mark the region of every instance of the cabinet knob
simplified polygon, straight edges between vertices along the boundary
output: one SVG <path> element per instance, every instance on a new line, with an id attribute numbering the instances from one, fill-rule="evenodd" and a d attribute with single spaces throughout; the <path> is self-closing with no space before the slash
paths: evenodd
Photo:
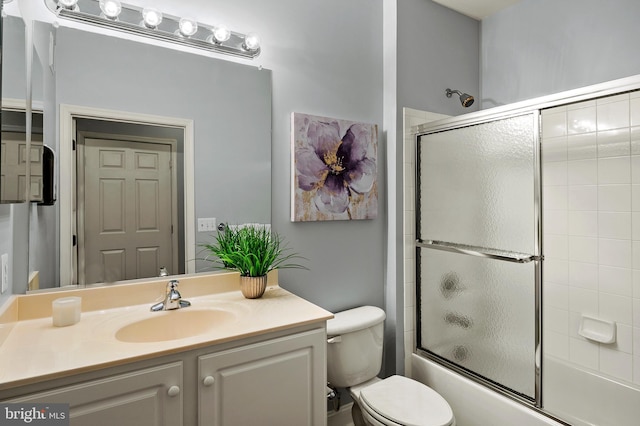
<path id="1" fill-rule="evenodd" d="M 171 397 L 177 396 L 180 392 L 180 390 L 179 386 L 174 386 L 176 385 L 172 386 L 168 389 L 168 395 Z"/>
<path id="2" fill-rule="evenodd" d="M 215 381 L 214 377 L 210 376 L 206 376 L 203 380 L 203 384 L 206 386 L 211 386 L 213 385 Z"/>

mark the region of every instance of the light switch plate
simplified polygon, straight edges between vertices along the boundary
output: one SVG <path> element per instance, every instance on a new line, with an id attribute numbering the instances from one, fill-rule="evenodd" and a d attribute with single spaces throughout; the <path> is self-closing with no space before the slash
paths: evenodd
<path id="1" fill-rule="evenodd" d="M 198 218 L 198 232 L 212 232 L 216 230 L 216 218 Z"/>

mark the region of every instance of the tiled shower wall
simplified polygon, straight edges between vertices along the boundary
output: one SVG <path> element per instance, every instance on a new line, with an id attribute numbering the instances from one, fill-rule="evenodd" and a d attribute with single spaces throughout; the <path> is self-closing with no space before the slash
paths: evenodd
<path id="1" fill-rule="evenodd" d="M 543 110 L 542 115 L 543 212 L 543 245 L 545 257 L 543 276 L 544 308 L 544 353 L 640 386 L 640 92 L 634 92 Z M 612 344 L 596 343 L 578 335 L 580 319 L 584 315 L 615 322 L 617 326 L 616 342 Z"/>

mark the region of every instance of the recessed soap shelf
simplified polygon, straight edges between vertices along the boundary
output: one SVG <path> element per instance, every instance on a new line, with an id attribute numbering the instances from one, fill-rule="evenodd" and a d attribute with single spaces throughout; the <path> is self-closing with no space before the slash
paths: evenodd
<path id="1" fill-rule="evenodd" d="M 609 321 L 583 315 L 581 319 L 578 334 L 587 339 L 601 343 L 608 344 L 616 343 L 616 323 L 613 321 Z"/>

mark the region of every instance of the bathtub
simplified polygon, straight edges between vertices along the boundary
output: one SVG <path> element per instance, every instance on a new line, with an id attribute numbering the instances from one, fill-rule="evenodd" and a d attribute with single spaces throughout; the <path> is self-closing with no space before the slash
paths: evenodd
<path id="1" fill-rule="evenodd" d="M 411 354 L 411 377 L 431 387 L 446 399 L 451 406 L 456 420 L 456 426 L 551 426 L 561 426 L 563 425 L 545 416 L 466 378 L 416 354 Z"/>
<path id="2" fill-rule="evenodd" d="M 543 367 L 543 402 L 546 411 L 574 426 L 622 426 L 638 424 L 640 417 L 640 389 L 617 382 L 550 357 L 545 357 Z M 431 387 L 443 396 L 451 406 L 457 421 L 456 426 L 548 426 L 561 426 L 562 424 L 527 407 L 466 378 L 416 354 L 411 354 L 411 377 Z"/>
<path id="3" fill-rule="evenodd" d="M 546 410 L 563 419 L 575 426 L 609 426 L 636 425 L 640 424 L 640 387 L 624 384 L 588 370 L 577 367 L 554 357 L 545 357 L 543 367 L 543 404 Z"/>

